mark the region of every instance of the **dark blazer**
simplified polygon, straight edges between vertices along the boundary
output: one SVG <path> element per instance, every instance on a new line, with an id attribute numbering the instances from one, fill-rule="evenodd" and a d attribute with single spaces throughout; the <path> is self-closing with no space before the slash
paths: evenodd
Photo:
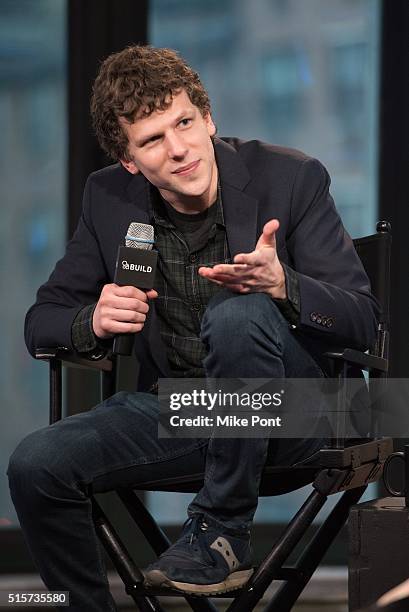
<path id="1" fill-rule="evenodd" d="M 253 250 L 265 223 L 273 217 L 280 220 L 277 242 L 279 259 L 297 271 L 300 293 L 300 316 L 299 333 L 314 354 L 319 357 L 323 350 L 341 345 L 365 349 L 373 343 L 376 329 L 377 302 L 371 295 L 368 280 L 350 238 L 344 229 L 329 192 L 330 179 L 326 170 L 319 162 L 298 151 L 270 145 L 257 141 L 243 141 L 233 138 L 213 139 L 222 190 L 223 209 L 230 255 Z M 150 183 L 141 175 L 131 175 L 118 163 L 90 175 L 85 188 L 83 212 L 74 236 L 68 245 L 64 256 L 57 264 L 48 281 L 39 289 L 36 302 L 29 310 L 26 318 L 25 337 L 29 351 L 33 354 L 36 348 L 47 346 L 64 346 L 72 348 L 71 328 L 74 318 L 83 306 L 97 301 L 104 284 L 113 282 L 117 248 L 123 241 L 130 222 L 151 223 Z M 136 334 L 135 347 L 141 365 L 140 388 L 145 390 L 160 376 L 169 375 L 165 349 L 161 341 L 153 302 L 143 332 Z"/>

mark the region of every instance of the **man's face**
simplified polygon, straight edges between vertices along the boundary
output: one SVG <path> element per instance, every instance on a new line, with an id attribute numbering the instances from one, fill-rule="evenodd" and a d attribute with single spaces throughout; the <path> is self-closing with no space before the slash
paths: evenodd
<path id="1" fill-rule="evenodd" d="M 183 90 L 174 96 L 171 104 L 167 109 L 155 111 L 149 116 L 136 119 L 132 125 L 122 121 L 123 128 L 128 137 L 128 154 L 132 161 L 120 161 L 131 174 L 141 172 L 149 182 L 158 188 L 164 198 L 180 210 L 201 209 L 211 205 L 216 198 L 217 188 L 217 169 L 211 137 L 215 134 L 216 129 L 209 113 L 204 118 L 199 109 L 192 104 L 186 92 Z"/>

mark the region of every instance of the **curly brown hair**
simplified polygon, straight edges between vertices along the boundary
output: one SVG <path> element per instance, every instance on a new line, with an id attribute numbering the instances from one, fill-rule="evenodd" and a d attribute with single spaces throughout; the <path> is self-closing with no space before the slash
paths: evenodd
<path id="1" fill-rule="evenodd" d="M 102 64 L 94 84 L 91 101 L 91 114 L 94 129 L 100 145 L 105 152 L 116 161 L 121 159 L 130 162 L 127 151 L 128 140 L 119 120 L 123 118 L 132 124 L 138 116 L 148 116 L 156 110 L 163 110 L 169 107 L 175 94 L 184 89 L 190 100 L 200 111 L 203 117 L 210 112 L 210 101 L 197 73 L 172 49 L 133 45 L 109 56 Z"/>

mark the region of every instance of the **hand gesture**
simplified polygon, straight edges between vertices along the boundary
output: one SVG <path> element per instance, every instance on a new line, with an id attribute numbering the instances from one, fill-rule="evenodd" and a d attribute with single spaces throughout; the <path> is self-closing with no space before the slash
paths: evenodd
<path id="1" fill-rule="evenodd" d="M 217 264 L 213 268 L 201 267 L 198 272 L 201 276 L 238 293 L 263 292 L 274 298 L 283 299 L 287 298 L 284 271 L 277 255 L 275 235 L 279 227 L 278 219 L 272 219 L 265 224 L 261 235 L 253 252 L 245 254 L 237 254 L 234 258 L 234 264 Z"/>

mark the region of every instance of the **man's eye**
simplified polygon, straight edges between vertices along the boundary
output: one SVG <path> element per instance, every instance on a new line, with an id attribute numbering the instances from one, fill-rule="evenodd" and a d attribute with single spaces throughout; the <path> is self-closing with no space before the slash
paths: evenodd
<path id="1" fill-rule="evenodd" d="M 150 144 L 158 140 L 159 138 L 159 136 L 154 136 L 143 142 L 142 146 L 145 146 Z"/>
<path id="2" fill-rule="evenodd" d="M 180 121 L 180 125 L 185 126 L 189 125 L 191 123 L 192 119 L 188 118 L 185 118 Z"/>

